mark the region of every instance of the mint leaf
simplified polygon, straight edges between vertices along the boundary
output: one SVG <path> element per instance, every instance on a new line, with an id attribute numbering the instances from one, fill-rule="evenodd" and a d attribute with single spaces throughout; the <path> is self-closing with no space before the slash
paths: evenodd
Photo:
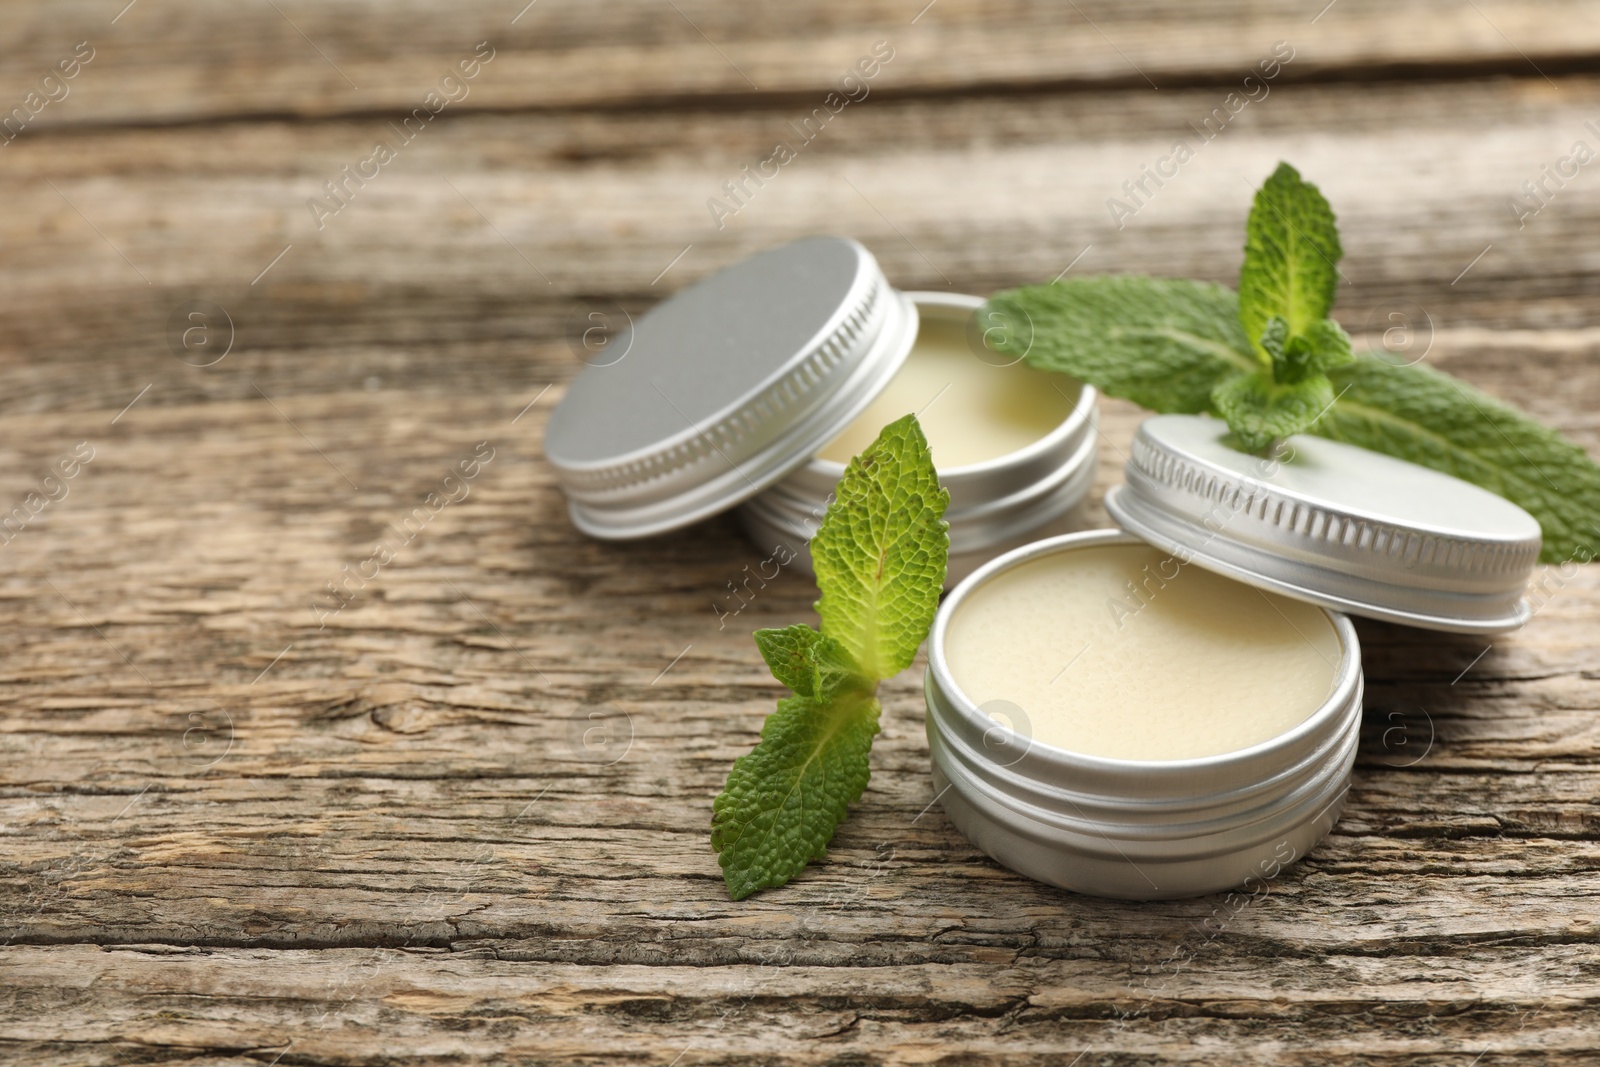
<path id="1" fill-rule="evenodd" d="M 995 350 L 1023 357 L 1035 368 L 1066 373 L 1107 393 L 1162 412 L 1210 412 L 1212 391 L 1224 379 L 1262 366 L 1239 324 L 1237 296 L 1225 287 L 1202 282 L 1123 275 L 1079 278 L 1003 292 L 989 299 L 982 322 L 992 319 L 1008 325 Z"/>
<path id="2" fill-rule="evenodd" d="M 1216 410 L 1227 422 L 1240 447 L 1251 452 L 1264 452 L 1275 440 L 1300 432 L 1314 423 L 1333 403 L 1335 395 L 1326 376 L 1318 375 L 1290 384 L 1277 383 L 1270 372 L 1262 371 L 1254 374 L 1237 376 L 1219 385 L 1213 396 Z"/>
<path id="3" fill-rule="evenodd" d="M 1324 374 L 1331 368 L 1349 363 L 1354 359 L 1350 338 L 1336 322 L 1328 318 L 1314 323 L 1306 335 L 1290 337 L 1287 321 L 1280 316 L 1271 316 L 1260 339 L 1262 347 L 1271 358 L 1273 378 L 1278 382 L 1290 384 Z"/>
<path id="4" fill-rule="evenodd" d="M 1215 410 L 1226 419 L 1239 445 L 1253 451 L 1265 450 L 1275 439 L 1308 429 L 1335 398 L 1326 371 L 1351 361 L 1350 340 L 1339 325 L 1326 317 L 1335 297 L 1338 258 L 1342 255 L 1332 210 L 1319 191 L 1283 162 L 1257 192 L 1248 221 L 1244 261 L 1241 269 L 1238 312 L 1241 327 L 1271 371 L 1221 382 L 1212 395 Z"/>
<path id="5" fill-rule="evenodd" d="M 786 628 L 757 630 L 753 636 L 775 679 L 801 696 L 825 700 L 852 683 L 870 691 L 875 680 L 862 678 L 859 670 L 839 643 L 801 623 Z"/>
<path id="6" fill-rule="evenodd" d="M 1291 339 L 1281 366 L 1275 362 L 1274 373 L 1278 381 L 1289 382 L 1299 381 L 1315 375 L 1325 375 L 1334 368 L 1351 363 L 1354 358 L 1351 340 L 1339 324 L 1330 318 L 1315 322 L 1305 335 Z"/>
<path id="7" fill-rule="evenodd" d="M 1333 210 L 1320 192 L 1287 163 L 1279 163 L 1256 196 L 1246 228 L 1245 263 L 1238 273 L 1238 323 L 1268 370 L 1220 382 L 1211 393 L 1211 402 L 1245 450 L 1264 451 L 1278 438 L 1305 431 L 1334 401 L 1327 370 L 1350 362 L 1350 339 L 1328 315 L 1338 281 L 1339 231 L 1333 220 Z"/>
<path id="8" fill-rule="evenodd" d="M 711 842 L 718 854 L 730 895 L 737 901 L 760 889 L 785 884 L 810 862 L 825 857 L 826 847 L 849 804 L 859 798 L 869 780 L 868 752 L 878 728 L 879 706 L 875 695 L 852 689 L 839 699 L 819 701 L 803 696 L 784 697 L 766 721 L 757 747 L 734 762 L 723 792 L 714 801 Z"/>
<path id="9" fill-rule="evenodd" d="M 879 681 L 908 667 L 931 625 L 945 576 L 949 539 L 943 516 L 950 496 L 939 484 L 928 445 L 915 416 L 908 415 L 884 428 L 875 443 L 849 463 L 811 546 L 820 597 L 821 632 L 804 625 L 755 631 L 755 640 L 774 677 L 793 691 L 764 723 L 758 745 L 736 761 L 713 807 L 711 840 L 731 896 L 737 901 L 760 889 L 785 884 L 813 860 L 820 858 L 849 805 L 861 795 L 870 777 L 869 754 L 881 710 L 875 694 Z"/>
<path id="10" fill-rule="evenodd" d="M 814 607 L 821 617 L 821 631 L 838 642 L 865 674 L 876 679 L 893 676 L 910 665 L 931 624 L 944 581 L 949 538 L 943 516 L 950 494 L 939 485 L 929 448 L 915 416 L 908 415 L 885 427 L 873 445 L 849 463 L 810 547 L 821 596 Z"/>
<path id="11" fill-rule="evenodd" d="M 1414 462 L 1469 481 L 1507 498 L 1527 510 L 1539 521 L 1543 534 L 1542 561 L 1552 563 L 1573 559 L 1587 563 L 1600 551 L 1600 469 L 1582 449 L 1527 416 L 1450 375 L 1421 365 L 1397 366 L 1375 357 L 1364 357 L 1330 375 L 1339 400 L 1312 432 Z"/>
<path id="12" fill-rule="evenodd" d="M 1307 336 L 1315 323 L 1326 318 L 1333 304 L 1337 280 L 1337 262 L 1343 255 L 1331 206 L 1315 186 L 1303 181 L 1296 169 L 1282 162 L 1257 193 L 1247 223 L 1247 235 L 1239 285 L 1239 319 L 1245 333 L 1265 356 L 1261 341 L 1272 316 L 1286 319 L 1290 338 Z"/>
<path id="13" fill-rule="evenodd" d="M 1259 348 L 1268 356 L 1275 371 L 1283 363 L 1291 337 L 1288 321 L 1279 315 L 1272 315 L 1267 320 L 1258 339 Z"/>

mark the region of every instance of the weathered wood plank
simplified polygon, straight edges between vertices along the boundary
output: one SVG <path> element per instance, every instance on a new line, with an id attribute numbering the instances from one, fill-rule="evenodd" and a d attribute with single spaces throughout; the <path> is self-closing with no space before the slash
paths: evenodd
<path id="1" fill-rule="evenodd" d="M 980 291 L 1052 277 L 1088 247 L 1076 270 L 1138 270 L 1232 279 L 1248 182 L 1287 155 L 1329 188 L 1348 238 L 1339 315 L 1371 342 L 1398 312 L 1431 326 L 1433 358 L 1591 441 L 1600 388 L 1592 357 L 1595 253 L 1582 236 L 1600 220 L 1600 188 L 1581 174 L 1520 231 L 1506 201 L 1543 161 L 1557 160 L 1600 109 L 1600 83 L 1563 78 L 1558 92 L 1537 81 L 1467 86 L 1285 87 L 1238 119 L 1119 231 L 1110 224 L 1104 202 L 1212 103 L 1215 93 L 1104 94 L 1081 114 L 1050 97 L 998 98 L 949 106 L 885 101 L 847 115 L 720 232 L 712 227 L 704 202 L 761 151 L 786 113 L 695 115 L 687 144 L 634 139 L 661 125 L 651 116 L 590 114 L 572 124 L 535 118 L 475 117 L 432 130 L 317 230 L 305 202 L 385 128 L 381 122 L 159 131 L 101 136 L 63 135 L 10 145 L 13 178 L 0 177 L 10 208 L 0 223 L 0 359 L 7 360 L 5 410 L 118 409 L 149 383 L 145 405 L 259 398 L 252 381 L 269 391 L 340 391 L 360 387 L 535 391 L 577 368 L 562 334 L 572 311 L 618 302 L 638 313 L 661 294 L 757 248 L 801 233 L 831 230 L 860 235 L 902 286 Z M 172 357 L 168 318 L 182 302 L 213 300 L 233 316 L 235 350 L 215 368 L 189 368 Z M 563 161 L 578 143 L 635 147 L 632 154 Z M 1575 395 L 1569 404 L 1554 400 L 1546 375 L 1561 375 Z"/>
<path id="2" fill-rule="evenodd" d="M 89 63 L 30 118 L 29 133 L 65 125 L 205 121 L 240 115 L 264 117 L 410 113 L 482 41 L 494 57 L 463 89 L 446 88 L 458 108 L 516 110 L 705 99 L 734 102 L 773 97 L 819 103 L 878 41 L 889 42 L 894 58 L 868 85 L 880 93 L 946 94 L 975 86 L 1120 86 L 1169 89 L 1188 83 L 1238 84 L 1280 39 L 1296 49 L 1288 79 L 1370 76 L 1390 71 L 1502 71 L 1523 76 L 1579 70 L 1600 50 L 1599 7 L 1591 0 L 1482 0 L 1469 6 L 1440 0 L 1397 6 L 1373 0 L 1343 0 L 1330 10 L 1299 2 L 1120 3 L 1092 0 L 1064 7 L 1041 0 L 877 0 L 867 3 L 826 0 L 753 10 L 706 0 L 562 3 L 468 2 L 444 8 L 418 3 L 232 5 L 198 0 L 129 6 L 97 0 L 20 6 L 8 23 L 0 95 L 7 109 L 23 105 L 43 77 L 85 40 L 94 53 Z"/>
<path id="3" fill-rule="evenodd" d="M 816 968 L 779 960 L 709 970 L 651 967 L 549 967 L 496 959 L 488 949 L 456 954 L 420 951 L 246 952 L 235 955 L 129 947 L 105 953 L 79 947 L 28 950 L 16 959 L 14 974 L 29 1013 L 12 1015 L 16 1046 L 75 1052 L 87 1062 L 110 1062 L 110 1054 L 182 1043 L 191 1050 L 247 1053 L 258 1063 L 286 1047 L 285 1062 L 349 1062 L 349 1050 L 361 1040 L 414 1049 L 429 1060 L 527 1062 L 553 1057 L 633 1062 L 710 1062 L 731 1056 L 759 1056 L 771 1062 L 820 1062 L 866 1047 L 880 1063 L 925 1063 L 960 1051 L 1026 1062 L 1089 1050 L 1084 1062 L 1105 1063 L 1108 1053 L 1164 1062 L 1313 1063 L 1362 1056 L 1365 1062 L 1447 1062 L 1442 1057 L 1538 1055 L 1550 1063 L 1582 1063 L 1594 993 L 1571 982 L 1586 964 L 1582 954 L 1507 950 L 1476 961 L 1482 969 L 1360 957 L 1233 964 L 1206 960 L 1204 944 L 1192 963 L 1139 973 L 1088 958 L 1046 962 L 1024 957 L 1011 964 L 877 968 Z M 1351 1018 L 1375 1023 L 1385 1036 L 1356 1045 L 1346 1035 Z M 101 1013 L 89 1027 L 66 1024 L 88 1001 Z M 1262 1039 L 1259 1020 L 1270 1020 L 1279 1036 Z"/>

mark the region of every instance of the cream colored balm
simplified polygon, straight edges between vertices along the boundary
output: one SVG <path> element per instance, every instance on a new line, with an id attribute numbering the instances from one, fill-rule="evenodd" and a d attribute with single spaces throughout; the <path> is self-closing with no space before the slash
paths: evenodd
<path id="1" fill-rule="evenodd" d="M 818 453 L 819 457 L 843 464 L 872 444 L 884 426 L 909 413 L 916 413 L 939 469 L 948 469 L 986 462 L 1025 448 L 1049 434 L 1066 419 L 1077 403 L 1080 387 L 1074 380 L 1018 364 L 1000 367 L 977 357 L 968 345 L 963 323 L 924 319 L 909 355 L 887 386 L 857 418 Z"/>
<path id="2" fill-rule="evenodd" d="M 1143 545 L 1099 545 L 1048 554 L 1013 567 L 972 591 L 950 623 L 945 647 L 951 675 L 962 691 L 995 719 L 1042 743 L 1086 755 L 1135 760 L 1174 760 L 1216 755 L 1250 747 L 1281 735 L 1311 716 L 1330 697 L 1343 651 L 1330 619 L 1321 609 L 1224 578 Z"/>

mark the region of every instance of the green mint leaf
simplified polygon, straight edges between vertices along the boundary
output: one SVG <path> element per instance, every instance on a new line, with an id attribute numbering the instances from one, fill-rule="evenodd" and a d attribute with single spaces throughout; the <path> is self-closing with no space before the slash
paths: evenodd
<path id="1" fill-rule="evenodd" d="M 1019 288 L 995 295 L 980 313 L 980 322 L 991 327 L 992 348 L 1023 358 L 1033 367 L 1068 374 L 1105 392 L 1157 411 L 1192 413 L 1212 411 L 1211 393 L 1224 379 L 1262 367 L 1239 323 L 1237 296 L 1225 287 L 1194 281 L 1122 275 L 1075 278 L 1048 285 Z"/>
<path id="2" fill-rule="evenodd" d="M 871 692 L 875 679 L 862 678 L 859 670 L 839 643 L 803 624 L 797 624 L 786 628 L 756 630 L 753 636 L 775 679 L 803 697 L 825 700 L 852 684 Z"/>
<path id="3" fill-rule="evenodd" d="M 1287 320 L 1278 315 L 1272 315 L 1267 321 L 1258 340 L 1261 350 L 1269 356 L 1276 375 L 1280 366 L 1284 360 L 1291 335 Z"/>
<path id="4" fill-rule="evenodd" d="M 810 547 L 820 596 L 815 605 L 823 633 L 837 641 L 867 677 L 888 678 L 909 666 L 930 627 L 944 580 L 949 540 L 943 516 L 950 496 L 938 481 L 928 445 L 915 416 L 908 415 L 885 427 L 874 444 L 850 462 Z"/>
<path id="5" fill-rule="evenodd" d="M 1216 410 L 1227 422 L 1231 432 L 1241 447 L 1250 452 L 1262 452 L 1276 440 L 1309 429 L 1334 401 L 1335 395 L 1326 375 L 1318 375 L 1290 384 L 1277 382 L 1269 371 L 1260 371 L 1253 374 L 1237 376 L 1219 385 L 1213 396 Z"/>
<path id="6" fill-rule="evenodd" d="M 784 697 L 766 721 L 756 748 L 735 761 L 724 789 L 714 802 L 711 839 L 732 899 L 741 900 L 760 889 L 786 884 L 810 862 L 825 857 L 826 847 L 849 804 L 858 799 L 869 781 L 869 750 L 878 728 L 879 706 L 876 697 L 853 688 L 827 702 L 801 696 Z"/>
<path id="7" fill-rule="evenodd" d="M 1590 561 L 1600 550 L 1600 467 L 1578 446 L 1511 407 L 1445 373 L 1419 365 L 1395 365 L 1375 357 L 1364 357 L 1330 374 L 1339 401 L 1313 429 L 1315 433 L 1421 464 L 1476 484 L 1513 501 L 1535 516 L 1543 530 L 1543 562 Z"/>
<path id="8" fill-rule="evenodd" d="M 1264 356 L 1263 338 L 1270 319 L 1276 315 L 1287 322 L 1289 336 L 1307 336 L 1315 323 L 1325 318 L 1332 307 L 1337 280 L 1337 261 L 1343 255 L 1331 207 L 1315 186 L 1302 180 L 1296 169 L 1282 162 L 1255 196 L 1247 225 L 1247 236 L 1238 292 L 1240 324 Z"/>
<path id="9" fill-rule="evenodd" d="M 1291 383 L 1322 375 L 1336 367 L 1350 364 L 1354 358 L 1351 340 L 1338 323 L 1330 319 L 1323 319 L 1313 324 L 1306 334 L 1291 338 L 1286 346 L 1281 359 L 1274 356 L 1273 376 L 1280 382 Z"/>
<path id="10" fill-rule="evenodd" d="M 1335 320 L 1324 319 L 1314 323 L 1306 334 L 1290 336 L 1287 321 L 1279 316 L 1271 316 L 1260 339 L 1262 347 L 1270 357 L 1275 381 L 1291 383 L 1326 372 L 1334 367 L 1350 363 L 1354 358 L 1351 340 Z"/>
<path id="11" fill-rule="evenodd" d="M 881 710 L 875 694 L 879 681 L 908 667 L 932 623 L 945 576 L 949 539 L 943 516 L 950 494 L 939 485 L 929 448 L 915 416 L 908 415 L 884 428 L 873 445 L 850 462 L 810 547 L 821 596 L 816 605 L 824 632 L 802 625 L 756 631 L 755 640 L 774 677 L 793 691 L 766 720 L 756 748 L 736 761 L 713 807 L 711 837 L 730 895 L 738 901 L 761 889 L 785 884 L 812 861 L 820 858 L 849 805 L 861 795 L 870 777 L 869 754 Z"/>

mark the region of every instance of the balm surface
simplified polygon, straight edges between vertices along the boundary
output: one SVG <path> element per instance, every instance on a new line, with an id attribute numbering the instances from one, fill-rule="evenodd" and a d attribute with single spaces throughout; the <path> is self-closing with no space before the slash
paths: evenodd
<path id="1" fill-rule="evenodd" d="M 843 431 L 819 451 L 818 457 L 844 464 L 873 443 L 882 427 L 906 414 L 916 412 L 938 468 L 947 469 L 988 461 L 1029 446 L 1059 426 L 1076 406 L 1081 387 L 1076 381 L 1061 375 L 1038 371 L 1025 365 L 996 366 L 982 360 L 969 348 L 963 323 L 924 319 L 911 352 L 882 393 Z"/>
<path id="2" fill-rule="evenodd" d="M 1304 721 L 1330 697 L 1343 651 L 1330 620 L 1319 608 L 1235 582 L 1142 545 L 1099 545 L 1061 551 L 1020 564 L 970 592 L 949 624 L 944 648 L 952 677 L 961 690 L 994 719 L 1039 742 L 1086 755 L 1135 760 L 1175 760 L 1223 754 L 1270 740 Z"/>

